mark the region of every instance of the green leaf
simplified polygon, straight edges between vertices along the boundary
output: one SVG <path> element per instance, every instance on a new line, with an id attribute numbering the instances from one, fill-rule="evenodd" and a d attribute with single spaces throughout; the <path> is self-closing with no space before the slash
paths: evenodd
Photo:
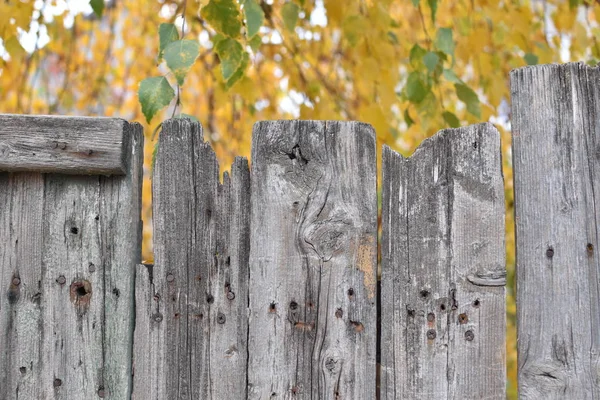
<path id="1" fill-rule="evenodd" d="M 102 16 L 105 6 L 104 0 L 90 0 L 90 5 L 93 11 L 98 17 L 102 17 Z"/>
<path id="2" fill-rule="evenodd" d="M 450 69 L 444 69 L 443 74 L 444 78 L 450 82 L 453 83 L 461 83 L 461 81 L 455 73 Z"/>
<path id="3" fill-rule="evenodd" d="M 406 83 L 405 90 L 407 98 L 410 102 L 417 104 L 421 102 L 424 99 L 428 92 L 428 90 L 422 82 L 418 72 L 412 72 L 409 76 Z"/>
<path id="4" fill-rule="evenodd" d="M 159 27 L 159 60 L 162 59 L 165 48 L 171 43 L 179 39 L 179 34 L 175 25 L 171 23 L 162 23 Z"/>
<path id="5" fill-rule="evenodd" d="M 254 37 L 258 32 L 264 21 L 264 13 L 262 9 L 258 3 L 254 0 L 244 0 L 244 11 L 246 19 L 246 34 L 248 38 Z"/>
<path id="6" fill-rule="evenodd" d="M 538 64 L 538 56 L 535 56 L 537 55 L 531 53 L 527 53 L 524 57 L 525 62 L 529 65 L 534 65 Z"/>
<path id="7" fill-rule="evenodd" d="M 414 5 L 415 7 L 419 6 L 419 4 L 420 0 L 412 0 L 413 7 Z"/>
<path id="8" fill-rule="evenodd" d="M 154 77 L 145 79 L 139 84 L 138 96 L 142 107 L 142 111 L 148 123 L 150 122 L 157 112 L 169 104 L 175 96 L 175 92 L 165 77 Z"/>
<path id="9" fill-rule="evenodd" d="M 175 76 L 179 85 L 182 85 L 187 73 L 195 61 L 199 54 L 199 45 L 197 41 L 193 40 L 179 40 L 169 44 L 164 51 L 164 58 L 169 68 Z"/>
<path id="10" fill-rule="evenodd" d="M 436 68 L 440 59 L 438 55 L 434 52 L 429 51 L 431 52 L 429 52 L 423 56 L 423 62 L 431 74 Z"/>
<path id="11" fill-rule="evenodd" d="M 416 44 L 411 48 L 410 55 L 410 62 L 413 67 L 417 68 L 420 63 L 421 63 L 424 56 L 427 52 L 426 50 L 421 47 L 417 44 Z"/>
<path id="12" fill-rule="evenodd" d="M 435 23 L 436 16 L 438 4 L 438 1 L 436 0 L 428 0 L 428 4 L 431 10 L 431 18 L 433 23 Z"/>
<path id="13" fill-rule="evenodd" d="M 242 78 L 249 63 L 249 57 L 248 53 L 244 52 L 243 55 L 240 65 L 233 75 L 225 82 L 225 88 L 228 89 L 230 88 Z"/>
<path id="14" fill-rule="evenodd" d="M 454 57 L 454 53 L 455 45 L 453 39 L 453 34 L 451 28 L 440 28 L 437 32 L 436 36 L 435 43 L 436 48 L 449 55 Z"/>
<path id="15" fill-rule="evenodd" d="M 259 48 L 262 43 L 262 37 L 261 39 L 260 35 L 255 35 L 248 43 L 253 51 L 254 52 L 256 52 Z"/>
<path id="16" fill-rule="evenodd" d="M 445 121 L 450 127 L 455 128 L 460 127 L 460 122 L 456 115 L 451 112 L 445 111 L 442 115 Z"/>
<path id="17" fill-rule="evenodd" d="M 455 84 L 455 88 L 458 98 L 465 103 L 467 107 L 467 111 L 476 117 L 480 118 L 481 111 L 480 106 L 480 102 L 477 95 L 471 88 L 466 85 L 462 83 Z"/>
<path id="18" fill-rule="evenodd" d="M 285 27 L 290 31 L 293 32 L 298 20 L 299 13 L 300 9 L 299 6 L 292 2 L 288 2 L 283 5 L 281 12 Z"/>
<path id="19" fill-rule="evenodd" d="M 224 80 L 227 81 L 233 76 L 240 66 L 242 61 L 244 52 L 243 47 L 237 40 L 230 38 L 226 38 L 216 43 L 215 50 L 220 59 L 222 75 Z"/>
<path id="20" fill-rule="evenodd" d="M 399 44 L 399 41 L 397 35 L 393 32 L 388 30 L 387 35 L 391 42 L 395 44 Z"/>
<path id="21" fill-rule="evenodd" d="M 174 117 L 177 118 L 186 118 L 191 120 L 191 121 L 199 123 L 200 122 L 196 117 L 189 114 L 181 113 L 178 115 Z"/>
<path id="22" fill-rule="evenodd" d="M 234 38 L 239 37 L 242 25 L 240 19 L 240 14 L 236 0 L 211 0 L 210 3 L 203 7 L 201 11 L 201 17 L 208 21 L 215 30 L 227 36 Z"/>
<path id="23" fill-rule="evenodd" d="M 410 117 L 409 110 L 408 108 L 407 108 L 404 113 L 404 119 L 406 123 L 409 128 L 414 124 L 414 120 Z"/>

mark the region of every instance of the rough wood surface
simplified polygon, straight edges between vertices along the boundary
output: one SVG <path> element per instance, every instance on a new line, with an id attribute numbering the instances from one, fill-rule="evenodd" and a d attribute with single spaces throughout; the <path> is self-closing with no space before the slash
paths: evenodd
<path id="1" fill-rule="evenodd" d="M 107 175 L 122 175 L 126 173 L 126 162 L 129 150 L 128 137 L 125 133 L 129 126 L 127 122 L 118 118 L 45 116 L 0 114 L 0 171 L 27 171 L 57 173 Z"/>
<path id="2" fill-rule="evenodd" d="M 600 69 L 579 64 L 537 66 L 519 69 L 511 72 L 513 151 L 517 261 L 517 312 L 520 397 L 524 399 L 591 399 L 600 397 L 600 272 L 598 235 L 600 199 Z"/>
<path id="3" fill-rule="evenodd" d="M 127 176 L 108 177 L 29 173 L 0 173 L 0 278 L 2 295 L 0 303 L 0 399 L 91 399 L 100 397 L 114 399 L 128 398 L 131 388 L 131 370 L 130 366 L 133 330 L 133 286 L 134 268 L 140 257 L 140 221 L 143 135 L 139 125 L 127 125 L 126 132 L 130 146 L 125 159 L 128 170 Z"/>
<path id="4" fill-rule="evenodd" d="M 155 264 L 150 271 L 147 267 L 139 266 L 136 287 L 136 322 L 134 352 L 134 399 L 246 399 L 248 273 L 250 201 L 250 180 L 247 160 L 239 158 L 233 163 L 231 177 L 226 173 L 223 184 L 219 183 L 219 167 L 212 149 L 203 139 L 201 126 L 184 119 L 173 119 L 163 124 L 153 177 L 154 243 Z"/>
<path id="5" fill-rule="evenodd" d="M 383 173 L 381 335 L 381 399 L 505 399 L 505 289 L 504 194 L 499 133 L 491 124 L 482 124 L 453 130 L 444 130 L 423 143 L 408 160 L 385 146 L 383 152 Z"/>
<path id="6" fill-rule="evenodd" d="M 273 121 L 257 123 L 254 128 L 252 158 L 252 195 L 250 273 L 250 305 L 248 399 L 374 399 L 376 391 L 376 276 L 377 241 L 376 154 L 374 132 L 370 126 L 354 122 Z"/>

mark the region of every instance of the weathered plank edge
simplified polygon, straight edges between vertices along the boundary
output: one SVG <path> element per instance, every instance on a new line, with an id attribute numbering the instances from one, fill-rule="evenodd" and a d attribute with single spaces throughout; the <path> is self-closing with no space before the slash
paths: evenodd
<path id="1" fill-rule="evenodd" d="M 0 114 L 0 171 L 58 173 L 84 175 L 125 175 L 127 171 L 126 163 L 129 146 L 129 139 L 126 133 L 129 123 L 121 118 L 96 117 Z"/>

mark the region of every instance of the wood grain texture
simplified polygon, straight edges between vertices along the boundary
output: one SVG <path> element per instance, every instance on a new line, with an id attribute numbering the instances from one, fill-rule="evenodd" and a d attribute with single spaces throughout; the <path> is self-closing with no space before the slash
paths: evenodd
<path id="1" fill-rule="evenodd" d="M 600 397 L 600 274 L 598 233 L 600 198 L 600 68 L 592 68 L 579 63 L 522 68 L 511 72 L 513 151 L 517 261 L 517 317 L 520 397 L 524 399 L 590 399 Z"/>
<path id="2" fill-rule="evenodd" d="M 381 334 L 381 399 L 505 399 L 505 287 L 504 196 L 499 133 L 490 123 L 445 130 L 425 141 L 408 160 L 385 146 L 383 152 L 383 170 Z"/>
<path id="3" fill-rule="evenodd" d="M 127 172 L 126 163 L 130 146 L 127 142 L 129 125 L 126 121 L 117 118 L 44 116 L 0 114 L 0 171 L 28 171 L 54 173 L 102 175 L 123 175 Z"/>
<path id="4" fill-rule="evenodd" d="M 254 126 L 252 157 L 252 196 L 250 268 L 250 302 L 248 399 L 374 399 L 376 391 L 376 298 L 377 219 L 375 134 L 370 126 L 357 122 L 272 121 L 258 123 Z"/>
<path id="5" fill-rule="evenodd" d="M 143 136 L 140 125 L 127 125 L 126 132 L 130 146 L 125 159 L 128 175 L 109 177 L 29 173 L 0 173 L 0 274 L 2 295 L 0 303 L 0 375 L 0 399 L 17 399 L 128 398 L 131 390 L 131 355 L 133 328 L 133 286 L 134 268 L 140 257 L 140 222 Z"/>
<path id="6" fill-rule="evenodd" d="M 153 177 L 154 243 L 155 264 L 150 272 L 146 267 L 138 267 L 139 276 L 136 285 L 136 323 L 134 353 L 134 399 L 241 399 L 246 397 L 248 274 L 250 201 L 250 178 L 247 160 L 239 158 L 233 163 L 231 177 L 226 173 L 223 184 L 219 183 L 219 167 L 212 149 L 203 139 L 201 125 L 183 119 L 173 119 L 163 123 Z"/>

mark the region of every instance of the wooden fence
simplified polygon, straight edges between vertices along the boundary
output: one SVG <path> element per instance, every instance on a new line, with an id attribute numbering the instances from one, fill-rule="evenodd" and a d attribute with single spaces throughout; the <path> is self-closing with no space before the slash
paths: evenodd
<path id="1" fill-rule="evenodd" d="M 0 202 L 0 399 L 505 399 L 506 376 L 505 347 L 505 205 L 499 132 L 489 123 L 442 131 L 422 144 L 409 159 L 383 147 L 381 236 L 379 240 L 375 133 L 369 125 L 356 122 L 310 121 L 271 121 L 254 125 L 251 169 L 245 158 L 237 158 L 222 182 L 214 151 L 203 139 L 202 126 L 181 118 L 164 122 L 152 178 L 155 265 L 140 265 L 143 134 L 140 126 L 111 118 L 47 117 L 0 115 Z M 597 253 L 600 197 L 600 69 L 577 64 L 526 67 L 511 73 L 513 150 L 517 260 L 518 342 L 520 398 L 589 399 L 600 397 L 600 267 Z M 380 285 L 378 278 L 378 243 L 380 248 Z"/>

